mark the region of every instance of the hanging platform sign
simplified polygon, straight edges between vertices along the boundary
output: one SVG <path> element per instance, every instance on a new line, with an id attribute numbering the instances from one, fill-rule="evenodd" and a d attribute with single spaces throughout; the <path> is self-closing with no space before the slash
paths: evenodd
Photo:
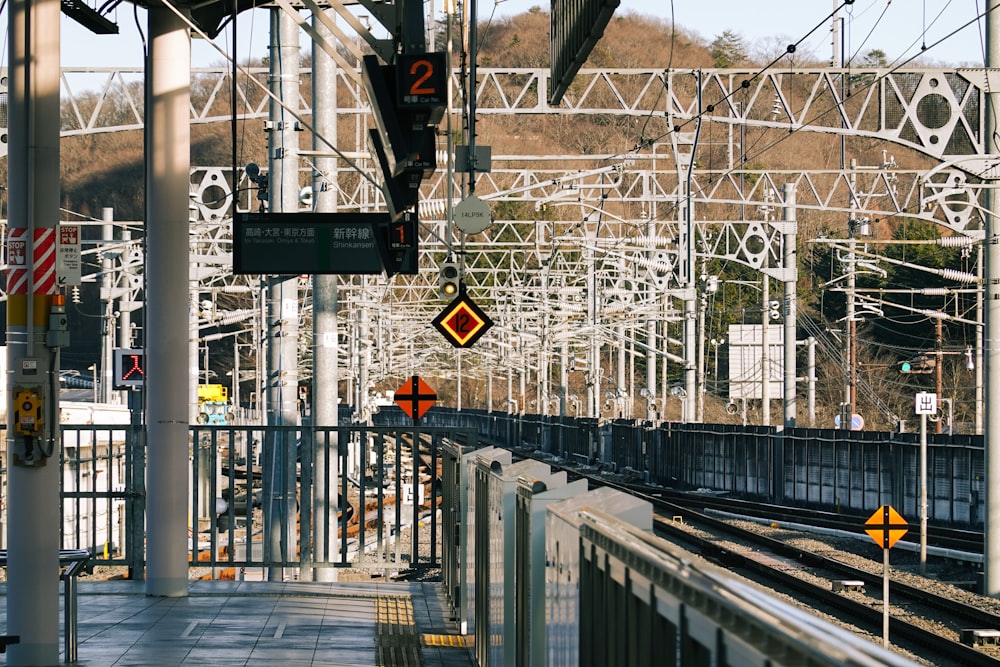
<path id="1" fill-rule="evenodd" d="M 416 231 L 416 216 L 412 215 L 393 222 L 388 213 L 238 213 L 234 219 L 234 274 L 308 275 L 313 274 L 377 274 L 385 271 L 389 276 L 397 273 L 416 274 L 418 246 Z"/>

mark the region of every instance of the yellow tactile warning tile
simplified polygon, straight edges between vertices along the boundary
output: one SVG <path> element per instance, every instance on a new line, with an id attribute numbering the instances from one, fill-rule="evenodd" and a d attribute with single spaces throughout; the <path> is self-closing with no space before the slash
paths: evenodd
<path id="1" fill-rule="evenodd" d="M 471 648 L 474 644 L 474 637 L 470 635 L 465 636 L 461 635 L 439 634 L 422 634 L 421 639 L 421 646 L 438 647 Z"/>
<path id="2" fill-rule="evenodd" d="M 423 665 L 420 653 L 420 642 L 417 635 L 411 599 L 407 596 L 379 596 L 376 601 L 376 667 L 419 667 Z"/>

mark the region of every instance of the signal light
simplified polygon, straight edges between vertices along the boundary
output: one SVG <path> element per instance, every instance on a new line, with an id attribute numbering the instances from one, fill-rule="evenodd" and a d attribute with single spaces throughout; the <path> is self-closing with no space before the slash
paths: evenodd
<path id="1" fill-rule="evenodd" d="M 144 349 L 114 349 L 112 385 L 116 389 L 123 389 L 142 388 L 146 379 L 145 372 L 145 366 Z"/>
<path id="2" fill-rule="evenodd" d="M 900 369 L 900 373 L 911 374 L 929 374 L 934 372 L 936 368 L 936 359 L 926 355 L 920 355 L 912 359 L 899 362 Z"/>
<path id="3" fill-rule="evenodd" d="M 782 303 L 778 300 L 770 300 L 768 304 L 768 316 L 771 321 L 775 321 L 780 320 L 782 316 L 781 309 Z"/>
<path id="4" fill-rule="evenodd" d="M 441 264 L 439 268 L 439 276 L 438 287 L 440 296 L 444 298 L 452 298 L 458 294 L 460 287 L 459 269 L 457 263 L 448 261 Z"/>

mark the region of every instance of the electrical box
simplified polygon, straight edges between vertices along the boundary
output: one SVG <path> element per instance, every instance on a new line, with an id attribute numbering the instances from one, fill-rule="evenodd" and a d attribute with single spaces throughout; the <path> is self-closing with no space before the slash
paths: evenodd
<path id="1" fill-rule="evenodd" d="M 15 388 L 14 401 L 14 434 L 22 436 L 38 436 L 42 434 L 44 423 L 44 403 L 40 391 L 35 388 Z"/>

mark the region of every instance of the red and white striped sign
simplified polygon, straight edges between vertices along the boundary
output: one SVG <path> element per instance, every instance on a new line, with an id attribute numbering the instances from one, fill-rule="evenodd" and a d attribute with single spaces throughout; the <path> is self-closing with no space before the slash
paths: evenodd
<path id="1" fill-rule="evenodd" d="M 34 233 L 34 250 L 33 254 L 34 276 L 34 284 L 32 292 L 36 294 L 54 294 L 56 290 L 56 256 L 55 241 L 56 237 L 54 228 L 35 228 Z M 7 257 L 8 263 L 7 290 L 8 294 L 29 294 L 28 275 L 30 267 L 28 260 L 27 228 L 12 228 L 8 230 L 7 245 Z"/>

